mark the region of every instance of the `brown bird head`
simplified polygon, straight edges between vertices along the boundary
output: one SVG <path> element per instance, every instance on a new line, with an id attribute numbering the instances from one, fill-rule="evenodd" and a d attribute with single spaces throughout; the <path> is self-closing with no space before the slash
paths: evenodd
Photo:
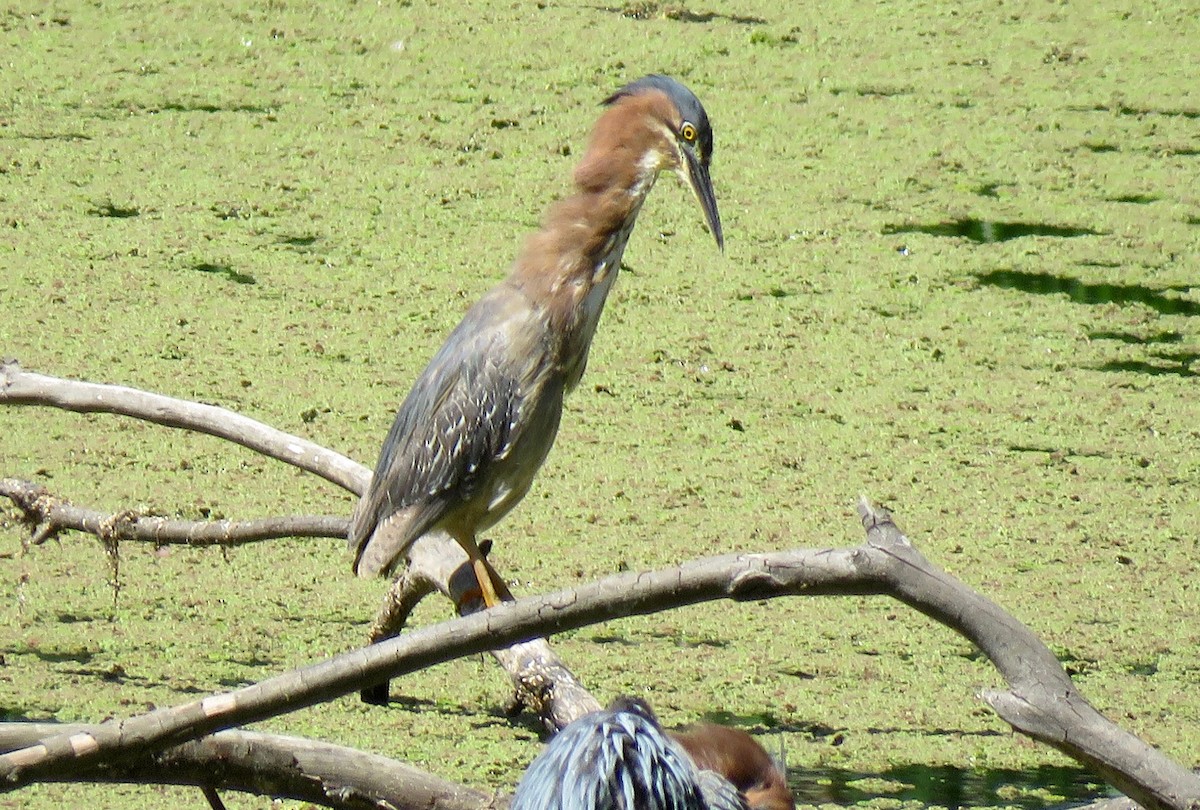
<path id="1" fill-rule="evenodd" d="M 660 75 L 650 75 L 626 85 L 604 101 L 608 109 L 595 126 L 587 155 L 576 171 L 576 182 L 581 188 L 597 190 L 615 187 L 629 188 L 634 195 L 643 197 L 661 170 L 673 169 L 695 194 L 718 247 L 723 250 L 723 233 L 709 169 L 713 153 L 713 134 L 707 114 L 697 97 L 686 87 L 674 79 Z M 632 177 L 616 177 L 616 174 L 634 172 Z"/>

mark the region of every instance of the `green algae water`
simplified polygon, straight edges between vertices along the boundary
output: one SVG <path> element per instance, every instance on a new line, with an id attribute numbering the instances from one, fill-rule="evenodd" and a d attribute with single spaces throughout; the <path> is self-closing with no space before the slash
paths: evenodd
<path id="1" fill-rule="evenodd" d="M 1050 807 L 1062 807 L 1093 801 L 1113 792 L 1090 772 L 1076 767 L 1041 766 L 1025 770 L 1000 769 L 984 770 L 966 770 L 949 766 L 930 766 L 913 764 L 891 768 L 879 774 L 861 773 L 838 768 L 818 770 L 805 769 L 789 771 L 789 781 L 799 803 L 806 805 L 839 805 L 898 806 L 960 808 L 1006 806 L 1035 810 Z"/>
<path id="2" fill-rule="evenodd" d="M 769 3 L 271 3 L 14 3 L 0 14 L 0 353 L 40 373 L 128 385 L 227 407 L 372 463 L 406 389 L 469 305 L 499 278 L 547 204 L 565 191 L 603 97 L 650 71 L 677 76 L 702 99 L 715 127 L 713 176 L 728 243 L 718 255 L 685 188 L 665 176 L 645 204 L 578 391 L 569 399 L 558 442 L 527 500 L 491 532 L 495 561 L 519 596 L 728 551 L 852 545 L 862 541 L 852 504 L 860 492 L 887 504 L 929 559 L 1004 606 L 1045 640 L 1099 710 L 1188 766 L 1200 763 L 1200 588 L 1200 403 L 1194 378 L 1200 349 L 1200 71 L 1194 3 L 836 3 L 791 8 Z M 1001 680 L 964 640 L 885 598 L 824 598 L 702 606 L 585 629 L 555 639 L 556 649 L 603 701 L 625 692 L 645 696 L 670 726 L 716 716 L 785 746 L 805 804 L 1047 806 L 1076 797 L 1057 781 L 1074 763 L 1009 731 L 975 696 Z M 6 719 L 77 721 L 123 716 L 243 685 L 362 644 L 386 584 L 353 579 L 343 542 L 292 539 L 229 550 L 122 546 L 116 604 L 109 560 L 95 539 L 76 535 L 24 550 L 25 531 L 8 512 L 0 533 L 0 705 Z M 0 408 L 0 475 L 32 479 L 81 506 L 201 519 L 349 513 L 347 493 L 224 442 L 121 419 L 28 408 Z M 348 697 L 260 725 L 379 752 L 487 790 L 509 790 L 543 743 L 533 723 L 504 716 L 509 686 L 491 661 L 475 657 L 392 683 L 397 700 L 381 710 Z M 195 789 L 48 785 L 0 796 L 0 806 L 149 808 L 201 801 Z M 1010 790 L 977 790 L 974 774 L 1019 773 Z M 432 598 L 412 618 L 419 626 L 451 615 Z M 953 786 L 920 794 L 882 789 L 940 779 Z M 270 799 L 226 795 L 230 808 L 268 808 Z"/>

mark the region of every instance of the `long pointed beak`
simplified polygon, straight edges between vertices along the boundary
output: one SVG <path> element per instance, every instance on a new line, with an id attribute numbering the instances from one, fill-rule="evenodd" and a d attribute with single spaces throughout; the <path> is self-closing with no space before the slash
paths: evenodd
<path id="1" fill-rule="evenodd" d="M 701 206 L 707 222 L 719 248 L 723 252 L 724 247 L 722 228 L 714 192 L 709 173 L 708 167 L 699 161 L 690 150 L 683 150 L 687 169 L 687 179 Z"/>

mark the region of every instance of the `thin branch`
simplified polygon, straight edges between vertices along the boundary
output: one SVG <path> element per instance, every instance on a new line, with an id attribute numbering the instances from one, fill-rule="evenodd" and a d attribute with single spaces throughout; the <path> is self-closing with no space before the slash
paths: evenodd
<path id="1" fill-rule="evenodd" d="M 433 532 L 421 538 L 409 551 L 408 565 L 389 591 L 380 612 L 372 626 L 369 641 L 375 643 L 397 636 L 420 599 L 435 589 L 441 591 L 457 608 L 460 615 L 470 615 L 483 607 L 473 569 L 460 545 L 443 532 Z M 492 655 L 509 676 L 515 691 L 510 713 L 515 715 L 523 708 L 537 714 L 547 730 L 556 731 L 585 714 L 600 709 L 601 705 L 556 654 L 544 638 L 536 638 L 491 651 Z M 388 686 L 386 681 L 363 690 L 362 699 L 369 703 L 386 703 Z"/>
<path id="2" fill-rule="evenodd" d="M 204 784 L 201 788 L 202 793 L 209 804 L 211 810 L 227 810 L 227 809 L 216 788 Z"/>
<path id="3" fill-rule="evenodd" d="M 313 473 L 355 494 L 361 494 L 372 473 L 368 468 L 342 455 L 302 438 L 284 432 L 224 408 L 187 401 L 122 386 L 67 380 L 23 371 L 15 361 L 0 363 L 0 404 L 48 406 L 80 413 L 110 413 L 128 416 L 168 427 L 184 429 L 216 436 Z"/>
<path id="4" fill-rule="evenodd" d="M 858 574 L 855 559 L 861 550 L 779 552 L 765 555 L 742 554 L 702 560 L 654 573 L 627 573 L 584 587 L 497 606 L 489 610 L 425 628 L 230 692 L 123 720 L 111 720 L 71 735 L 61 734 L 0 757 L 0 779 L 3 789 L 12 789 L 34 781 L 56 778 L 120 755 L 139 754 L 326 701 L 389 678 L 397 677 L 463 656 L 477 654 L 542 635 L 569 630 L 604 621 L 718 598 L 755 599 L 788 593 L 878 593 L 880 584 L 867 582 Z"/>
<path id="5" fill-rule="evenodd" d="M 224 731 L 149 755 L 96 766 L 70 775 L 70 781 L 185 785 L 289 798 L 340 810 L 376 810 L 383 806 L 401 810 L 486 810 L 494 806 L 492 795 L 447 781 L 395 760 L 341 746 L 302 738 L 245 731 Z M 85 726 L 44 723 L 1 723 L 0 728 L 0 752 L 22 747 L 54 734 L 79 732 Z"/>
<path id="6" fill-rule="evenodd" d="M 1057 749 L 1080 762 L 1147 809 L 1186 808 L 1200 801 L 1200 778 L 1101 715 L 1077 689 L 1052 652 L 1028 628 L 996 604 L 932 564 L 901 533 L 886 510 L 873 508 L 865 497 L 861 498 L 857 509 L 867 532 L 869 549 L 883 553 L 872 558 L 867 569 L 883 563 L 872 575 L 886 582 L 892 596 L 970 639 L 985 653 L 1011 687 L 1009 691 L 984 690 L 980 697 L 1014 728 Z"/>
<path id="7" fill-rule="evenodd" d="M 34 483 L 15 479 L 0 479 L 0 496 L 7 497 L 22 511 L 22 521 L 36 528 L 29 544 L 38 545 L 66 529 L 84 532 L 121 541 L 149 542 L 158 545 L 223 546 L 230 547 L 285 537 L 345 538 L 348 526 L 347 518 L 330 516 L 279 516 L 247 521 L 190 521 L 138 514 L 131 511 L 109 514 L 74 506 Z"/>
<path id="8" fill-rule="evenodd" d="M 225 410 L 128 388 L 67 380 L 23 371 L 15 362 L 0 364 L 0 404 L 36 404 L 73 410 L 117 413 L 170 426 L 212 433 L 292 464 L 294 447 L 307 447 L 310 455 L 322 462 L 316 467 L 298 463 L 359 494 L 370 477 L 369 468 L 256 421 Z M 345 536 L 345 521 L 332 518 L 277 518 L 259 521 L 205 523 L 169 522 L 128 512 L 115 516 L 75 507 L 28 483 L 8 479 L 0 482 L 0 492 L 15 500 L 33 525 L 31 545 L 40 544 L 66 527 L 109 537 L 114 529 L 122 533 L 118 539 L 144 539 L 158 543 L 233 544 L 280 536 Z M 600 705 L 540 638 L 493 653 L 515 684 L 518 702 L 539 714 L 547 727 L 557 729 Z M 435 537 L 417 542 L 412 557 L 421 561 L 408 581 L 442 591 L 457 606 L 469 606 L 462 597 L 462 588 L 450 580 L 464 557 L 456 543 Z M 373 630 L 372 640 L 398 634 L 407 614 L 424 595 L 401 588 L 390 591 L 389 598 L 404 592 L 407 603 L 386 605 Z M 377 703 L 386 699 L 387 682 L 364 689 L 364 699 Z M 343 472 L 333 478 L 321 471 L 327 468 Z"/>

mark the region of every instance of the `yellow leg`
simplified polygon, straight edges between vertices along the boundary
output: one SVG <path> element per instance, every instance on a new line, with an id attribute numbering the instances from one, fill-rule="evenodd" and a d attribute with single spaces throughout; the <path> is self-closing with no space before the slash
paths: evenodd
<path id="1" fill-rule="evenodd" d="M 505 599 L 509 600 L 513 598 L 508 588 L 494 571 L 483 556 L 473 538 L 463 538 L 456 538 L 466 553 L 472 565 L 485 606 L 489 608 L 499 604 Z"/>
<path id="2" fill-rule="evenodd" d="M 486 562 L 482 557 L 478 557 L 472 561 L 474 570 L 482 595 L 486 607 L 490 608 L 500 603 Z"/>

